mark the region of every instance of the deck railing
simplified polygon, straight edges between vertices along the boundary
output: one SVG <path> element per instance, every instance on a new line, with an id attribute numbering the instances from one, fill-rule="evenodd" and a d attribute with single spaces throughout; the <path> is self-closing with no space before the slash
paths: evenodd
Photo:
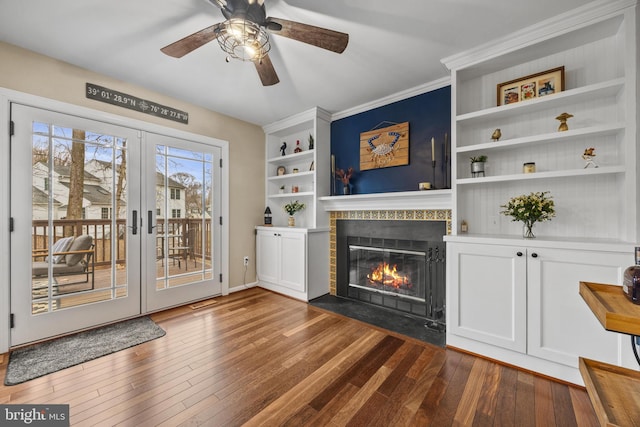
<path id="1" fill-rule="evenodd" d="M 122 219 L 114 221 L 107 219 L 87 219 L 75 220 L 66 219 L 62 220 L 54 220 L 51 230 L 47 220 L 32 220 L 32 249 L 48 249 L 49 234 L 50 230 L 54 241 L 67 236 L 77 236 L 85 234 L 91 235 L 94 240 L 96 265 L 110 265 L 113 259 L 119 264 L 125 264 L 127 249 L 127 237 L 126 220 Z M 187 243 L 190 247 L 193 254 L 196 258 L 204 256 L 207 261 L 211 259 L 211 219 L 182 218 L 168 219 L 165 229 L 165 219 L 158 217 L 154 231 L 159 237 L 164 233 L 175 236 L 183 236 L 188 239 Z M 142 230 L 138 229 L 138 233 L 147 233 L 146 227 Z M 115 246 L 112 244 L 114 237 L 116 241 Z M 204 230 L 204 239 L 200 238 Z"/>

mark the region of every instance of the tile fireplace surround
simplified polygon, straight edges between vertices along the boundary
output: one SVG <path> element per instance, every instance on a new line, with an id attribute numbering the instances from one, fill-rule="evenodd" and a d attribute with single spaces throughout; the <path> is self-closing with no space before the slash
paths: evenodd
<path id="1" fill-rule="evenodd" d="M 336 295 L 336 282 L 337 264 L 336 260 L 337 246 L 337 221 L 360 220 L 385 221 L 396 221 L 400 220 L 415 221 L 446 221 L 446 233 L 451 234 L 451 209 L 378 209 L 350 210 L 334 210 L 330 212 L 329 249 L 330 274 L 329 279 L 329 291 L 331 295 Z"/>

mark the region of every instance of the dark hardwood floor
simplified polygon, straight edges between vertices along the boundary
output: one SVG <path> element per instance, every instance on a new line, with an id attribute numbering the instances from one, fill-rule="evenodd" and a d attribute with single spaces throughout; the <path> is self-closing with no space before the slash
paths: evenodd
<path id="1" fill-rule="evenodd" d="M 70 403 L 71 425 L 128 426 L 236 426 L 245 424 L 251 426 L 394 426 L 597 426 L 597 419 L 585 391 L 451 350 L 444 349 L 367 325 L 261 289 L 255 288 L 215 299 L 213 304 L 197 309 L 188 306 L 166 311 L 152 316 L 168 333 L 165 337 L 16 386 L 0 386 L 0 403 Z M 0 372 L 4 376 L 7 358 L 3 356 Z"/>

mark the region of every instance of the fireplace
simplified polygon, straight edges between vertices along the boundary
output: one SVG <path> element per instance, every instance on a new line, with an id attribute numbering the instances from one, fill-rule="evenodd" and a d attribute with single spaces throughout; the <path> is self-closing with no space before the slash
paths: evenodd
<path id="1" fill-rule="evenodd" d="M 336 294 L 342 297 L 380 306 L 410 315 L 425 319 L 430 327 L 443 331 L 445 324 L 445 249 L 443 237 L 446 233 L 446 221 L 378 220 L 350 220 L 336 222 Z"/>

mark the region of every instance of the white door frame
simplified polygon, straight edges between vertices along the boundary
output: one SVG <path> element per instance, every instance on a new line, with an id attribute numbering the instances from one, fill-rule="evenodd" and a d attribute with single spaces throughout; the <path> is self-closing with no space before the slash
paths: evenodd
<path id="1" fill-rule="evenodd" d="M 4 88 L 0 88 L 0 253 L 7 255 L 0 257 L 0 353 L 8 352 L 10 344 L 10 234 L 8 225 L 10 221 L 10 140 L 9 132 L 10 106 L 12 102 L 44 109 L 48 109 L 65 114 L 76 115 L 85 118 L 137 129 L 144 132 L 151 132 L 183 139 L 191 140 L 220 147 L 224 166 L 221 172 L 221 214 L 223 218 L 223 226 L 221 232 L 221 271 L 223 278 L 221 289 L 224 296 L 229 293 L 229 167 L 229 145 L 228 141 L 195 134 L 134 119 L 50 99 Z"/>

